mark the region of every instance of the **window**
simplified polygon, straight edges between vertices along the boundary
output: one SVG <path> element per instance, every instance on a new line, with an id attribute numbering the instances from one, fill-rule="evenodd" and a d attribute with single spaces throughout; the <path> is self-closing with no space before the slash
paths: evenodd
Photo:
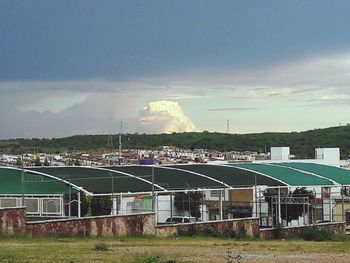
<path id="1" fill-rule="evenodd" d="M 42 213 L 45 214 L 61 214 L 61 199 L 57 198 L 43 198 L 42 201 Z"/>
<path id="2" fill-rule="evenodd" d="M 39 199 L 37 198 L 28 198 L 30 199 L 25 199 L 24 202 L 25 207 L 26 205 L 26 210 L 28 214 L 38 214 L 40 213 L 39 208 Z"/>
<path id="3" fill-rule="evenodd" d="M 3 198 L 1 199 L 0 200 L 0 207 L 4 208 L 9 207 L 15 207 L 17 206 L 16 204 L 16 200 L 18 199 L 14 198 Z"/>

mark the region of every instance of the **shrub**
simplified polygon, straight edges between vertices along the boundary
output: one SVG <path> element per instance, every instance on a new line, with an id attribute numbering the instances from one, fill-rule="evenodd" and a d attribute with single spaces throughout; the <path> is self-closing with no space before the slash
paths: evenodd
<path id="1" fill-rule="evenodd" d="M 237 232 L 235 236 L 236 239 L 245 239 L 247 236 L 247 231 L 243 225 Z"/>
<path id="2" fill-rule="evenodd" d="M 224 232 L 224 236 L 228 238 L 236 238 L 238 236 L 236 231 L 232 229 L 228 229 L 228 230 Z"/>
<path id="3" fill-rule="evenodd" d="M 283 229 L 281 225 L 282 224 L 277 224 L 274 230 L 273 231 L 273 238 L 276 239 L 283 239 L 284 237 Z"/>
<path id="4" fill-rule="evenodd" d="M 110 215 L 111 211 L 112 203 L 111 198 L 108 196 L 95 196 L 91 198 L 91 203 L 90 201 L 91 207 L 91 211 L 93 216 L 106 215 Z"/>
<path id="5" fill-rule="evenodd" d="M 160 257 L 158 256 L 148 256 L 141 262 L 144 263 L 160 263 L 161 261 L 160 262 Z"/>
<path id="6" fill-rule="evenodd" d="M 209 227 L 203 229 L 202 234 L 203 236 L 212 237 L 219 237 L 220 235 L 220 234 L 217 229 L 211 226 L 207 226 Z"/>
<path id="7" fill-rule="evenodd" d="M 312 241 L 320 241 L 331 240 L 333 236 L 333 234 L 330 230 L 326 229 L 320 229 L 316 227 L 307 227 L 301 230 L 300 237 L 305 240 Z"/>
<path id="8" fill-rule="evenodd" d="M 98 251 L 108 251 L 108 245 L 105 243 L 98 243 L 96 244 L 95 245 L 95 250 Z"/>

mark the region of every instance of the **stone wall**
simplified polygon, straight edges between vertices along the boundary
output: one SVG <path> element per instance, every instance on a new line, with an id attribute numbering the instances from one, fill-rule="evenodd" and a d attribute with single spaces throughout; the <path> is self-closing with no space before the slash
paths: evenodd
<path id="1" fill-rule="evenodd" d="M 26 211 L 25 207 L 18 207 L 16 208 L 0 208 L 0 237 L 3 236 L 21 236 L 25 235 L 26 221 Z"/>
<path id="2" fill-rule="evenodd" d="M 190 235 L 197 234 L 209 235 L 217 233 L 224 235 L 228 233 L 234 233 L 251 237 L 255 237 L 259 235 L 259 218 L 245 218 L 243 219 L 235 219 L 218 221 L 208 222 L 201 222 L 180 224 L 168 225 L 161 225 L 156 227 L 156 235 L 160 236 Z"/>
<path id="3" fill-rule="evenodd" d="M 112 216 L 105 216 L 91 217 L 76 219 L 55 220 L 36 222 L 28 222 L 27 224 L 26 231 L 27 235 L 36 237 L 37 236 L 62 235 L 73 236 L 117 236 L 115 237 L 131 235 L 155 235 L 155 213 L 146 213 L 144 214 Z"/>
<path id="4" fill-rule="evenodd" d="M 323 223 L 314 225 L 310 225 L 316 227 L 320 229 L 327 229 L 331 231 L 335 234 L 345 234 L 346 229 L 346 225 L 345 222 L 337 222 L 335 223 Z M 285 237 L 298 237 L 303 229 L 311 226 L 301 226 L 297 227 L 285 227 L 281 229 L 281 234 Z M 273 228 L 269 229 L 261 229 L 260 232 L 260 237 L 263 239 L 273 239 L 274 237 L 274 232 L 277 230 Z"/>

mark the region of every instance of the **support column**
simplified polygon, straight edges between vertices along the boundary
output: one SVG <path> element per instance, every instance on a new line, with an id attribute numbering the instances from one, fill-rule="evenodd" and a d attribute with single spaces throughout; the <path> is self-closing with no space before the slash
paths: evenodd
<path id="1" fill-rule="evenodd" d="M 122 199 L 123 201 L 123 196 L 124 195 L 120 194 L 120 214 L 124 214 L 123 211 L 123 206 Z"/>
<path id="2" fill-rule="evenodd" d="M 279 186 L 278 191 L 278 224 L 281 224 L 282 220 L 281 215 L 281 189 Z"/>
<path id="3" fill-rule="evenodd" d="M 72 203 L 71 196 L 71 184 L 69 180 L 69 192 L 68 190 L 69 194 L 68 203 L 69 204 L 68 209 L 68 215 L 70 219 L 71 217 L 71 201 Z"/>
<path id="4" fill-rule="evenodd" d="M 254 197 L 255 213 L 255 217 L 259 216 L 258 215 L 258 210 L 257 203 L 258 205 L 257 200 L 257 176 L 255 173 L 255 177 L 254 192 Z"/>
<path id="5" fill-rule="evenodd" d="M 342 185 L 341 189 L 342 195 L 341 193 L 342 199 L 342 221 L 345 221 L 345 216 L 344 212 L 345 214 L 344 203 L 344 186 Z"/>
<path id="6" fill-rule="evenodd" d="M 330 222 L 333 222 L 333 216 L 332 201 L 332 188 L 330 187 L 329 201 L 330 209 Z"/>
<path id="7" fill-rule="evenodd" d="M 117 215 L 117 198 L 116 196 L 112 196 L 112 215 Z"/>
<path id="8" fill-rule="evenodd" d="M 220 210 L 219 219 L 222 220 L 223 220 L 223 206 L 222 195 L 222 191 L 219 191 L 220 195 L 219 193 L 219 212 Z"/>
<path id="9" fill-rule="evenodd" d="M 154 167 L 153 165 L 151 169 L 152 173 L 152 212 L 155 212 L 155 194 L 154 189 L 155 191 L 154 186 Z"/>
<path id="10" fill-rule="evenodd" d="M 77 193 L 78 199 L 78 218 L 81 218 L 81 193 L 79 192 Z"/>
<path id="11" fill-rule="evenodd" d="M 173 219 L 173 193 L 171 193 L 170 196 L 170 213 L 171 223 L 173 221 L 172 217 Z"/>

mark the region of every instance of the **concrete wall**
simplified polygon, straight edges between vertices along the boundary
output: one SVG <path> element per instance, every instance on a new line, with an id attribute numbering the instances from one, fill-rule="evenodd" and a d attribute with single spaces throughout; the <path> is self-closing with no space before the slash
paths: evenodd
<path id="1" fill-rule="evenodd" d="M 335 234 L 345 234 L 346 228 L 345 222 L 339 222 L 335 223 L 325 223 L 313 225 L 321 229 L 326 229 L 330 230 Z M 307 227 L 314 226 L 312 225 L 308 226 L 290 227 L 285 227 L 281 229 L 283 237 L 298 237 L 301 233 L 302 230 Z M 261 229 L 260 232 L 260 238 L 265 239 L 269 240 L 274 238 L 274 233 L 275 229 L 271 229 Z"/>
<path id="2" fill-rule="evenodd" d="M 26 223 L 26 211 L 25 207 L 18 207 L 16 208 L 0 208 L 0 237 L 3 236 L 21 236 L 25 235 Z"/>
<path id="3" fill-rule="evenodd" d="M 117 236 L 115 237 L 131 235 L 155 235 L 155 213 L 145 213 L 143 214 L 115 216 L 105 216 L 91 217 L 78 219 L 56 220 L 37 222 L 28 222 L 27 224 L 26 231 L 27 235 L 32 236 L 65 235 L 72 236 Z"/>
<path id="4" fill-rule="evenodd" d="M 156 226 L 156 236 L 165 236 L 186 235 L 190 235 L 194 233 L 199 234 L 209 234 L 214 232 L 218 233 L 223 234 L 234 231 L 237 233 L 243 233 L 249 237 L 255 237 L 259 235 L 259 218 L 247 218 L 243 219 L 235 219 L 218 221 L 180 224 Z"/>

